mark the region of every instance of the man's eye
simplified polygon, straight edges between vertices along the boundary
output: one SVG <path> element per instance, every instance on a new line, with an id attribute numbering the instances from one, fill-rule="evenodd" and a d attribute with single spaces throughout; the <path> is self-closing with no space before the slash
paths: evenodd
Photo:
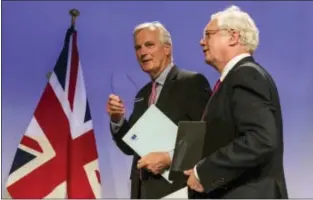
<path id="1" fill-rule="evenodd" d="M 135 46 L 135 50 L 139 50 L 140 48 L 140 46 Z"/>

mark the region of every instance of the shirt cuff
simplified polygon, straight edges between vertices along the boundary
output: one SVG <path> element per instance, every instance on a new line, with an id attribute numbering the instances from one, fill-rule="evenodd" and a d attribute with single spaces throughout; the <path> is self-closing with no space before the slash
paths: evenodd
<path id="1" fill-rule="evenodd" d="M 111 126 L 114 134 L 118 132 L 122 126 L 124 122 L 124 118 L 120 120 L 121 121 L 115 122 L 111 121 Z"/>
<path id="2" fill-rule="evenodd" d="M 200 181 L 197 171 L 197 165 L 196 165 L 193 170 L 194 172 L 194 174 L 198 181 Z"/>

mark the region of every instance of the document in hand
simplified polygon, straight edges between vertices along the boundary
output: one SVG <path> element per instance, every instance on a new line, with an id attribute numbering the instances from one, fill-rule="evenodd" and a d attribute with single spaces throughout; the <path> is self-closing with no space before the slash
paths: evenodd
<path id="1" fill-rule="evenodd" d="M 170 172 L 170 177 L 169 175 L 170 180 L 180 179 L 185 177 L 184 173 L 183 175 L 184 170 L 188 170 L 193 168 L 202 158 L 203 147 L 205 139 L 206 129 L 206 123 L 202 121 L 180 121 L 178 127 L 178 131 L 176 143 L 171 167 Z"/>
<path id="2" fill-rule="evenodd" d="M 123 138 L 123 141 L 133 149 L 139 156 L 144 156 L 152 152 L 170 152 L 174 150 L 175 146 L 176 139 L 177 133 L 177 128 L 176 124 L 169 119 L 166 115 L 155 106 L 151 105 L 126 134 Z M 168 179 L 169 173 L 167 169 L 162 175 L 166 180 L 171 183 L 173 182 Z"/>

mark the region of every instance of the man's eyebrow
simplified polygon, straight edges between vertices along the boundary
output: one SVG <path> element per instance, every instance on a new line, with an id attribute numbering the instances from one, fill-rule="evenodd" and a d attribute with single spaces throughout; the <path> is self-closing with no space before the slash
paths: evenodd
<path id="1" fill-rule="evenodd" d="M 137 49 L 141 47 L 141 45 L 137 45 L 139 44 L 133 46 L 135 47 L 133 48 Z"/>

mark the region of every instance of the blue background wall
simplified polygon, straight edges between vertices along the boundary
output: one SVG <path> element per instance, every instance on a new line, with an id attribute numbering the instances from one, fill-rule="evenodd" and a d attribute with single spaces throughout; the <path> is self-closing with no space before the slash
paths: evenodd
<path id="1" fill-rule="evenodd" d="M 213 13 L 234 3 L 225 1 L 219 2 L 100 2 L 63 2 L 59 1 L 43 2 L 7 2 L 2 2 L 2 166 L 2 180 L 4 184 L 18 144 L 27 127 L 47 81 L 46 73 L 52 69 L 63 44 L 64 34 L 70 23 L 69 9 L 76 8 L 80 10 L 81 14 L 77 21 L 79 50 L 95 129 L 98 150 L 100 155 L 100 164 L 104 198 L 127 198 L 129 194 L 129 177 L 131 158 L 124 155 L 117 149 L 111 139 L 108 126 L 109 120 L 105 110 L 105 105 L 108 95 L 113 91 L 122 97 L 126 102 L 128 116 L 133 107 L 132 101 L 138 88 L 148 81 L 148 77 L 141 71 L 136 61 L 133 48 L 132 33 L 134 26 L 145 21 L 158 20 L 165 24 L 172 34 L 174 46 L 174 59 L 176 64 L 184 68 L 204 73 L 212 85 L 219 76 L 211 67 L 205 64 L 199 43 L 203 29 Z M 251 14 L 260 30 L 260 45 L 254 57 L 274 76 L 280 93 L 283 112 L 285 136 L 285 170 L 290 197 L 295 198 L 313 197 L 312 183 L 313 177 L 312 171 L 313 167 L 312 155 L 313 149 L 313 77 L 312 53 L 313 39 L 313 2 L 234 2 L 240 7 Z M 135 81 L 136 85 L 132 84 L 128 77 Z M 113 89 L 110 80 L 113 75 Z"/>

